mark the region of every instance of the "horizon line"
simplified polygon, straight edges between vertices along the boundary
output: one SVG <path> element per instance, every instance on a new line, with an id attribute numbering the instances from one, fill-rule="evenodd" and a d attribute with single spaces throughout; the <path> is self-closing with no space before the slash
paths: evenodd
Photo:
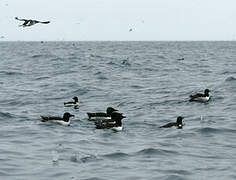
<path id="1" fill-rule="evenodd" d="M 235 40 L 0 40 L 0 42 L 236 42 Z"/>

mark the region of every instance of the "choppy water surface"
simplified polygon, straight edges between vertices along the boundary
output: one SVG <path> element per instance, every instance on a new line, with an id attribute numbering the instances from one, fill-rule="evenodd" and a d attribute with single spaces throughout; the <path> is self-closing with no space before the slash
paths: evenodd
<path id="1" fill-rule="evenodd" d="M 0 42 L 0 49 L 0 145 L 0 173 L 1 179 L 52 179 L 63 180 L 68 179 L 107 180 L 114 179 L 145 180 L 161 179 L 166 180 L 179 179 L 204 179 L 236 179 L 236 61 L 236 42 L 43 42 Z M 127 118 L 123 120 L 124 131 L 120 132 L 95 129 L 93 122 L 88 121 L 86 112 L 105 111 L 107 106 L 113 106 L 125 114 Z M 61 115 L 67 111 L 75 115 L 70 127 L 40 122 L 40 115 Z M 193 93 L 202 91 L 206 88 L 210 88 L 212 96 L 211 102 L 205 104 L 189 102 L 187 97 Z M 184 116 L 185 125 L 183 129 L 160 129 L 159 126 L 175 120 L 178 115 Z M 63 102 L 71 100 L 72 96 L 78 96 L 81 102 L 79 109 L 67 108 L 63 107 Z M 183 57 L 185 60 L 176 60 Z"/>

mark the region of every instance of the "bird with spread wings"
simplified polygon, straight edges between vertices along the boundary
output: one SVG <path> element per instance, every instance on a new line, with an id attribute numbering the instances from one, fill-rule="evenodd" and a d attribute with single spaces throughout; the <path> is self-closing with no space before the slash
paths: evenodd
<path id="1" fill-rule="evenodd" d="M 25 22 L 21 25 L 18 26 L 27 27 L 34 25 L 38 23 L 47 24 L 51 22 L 49 21 L 44 21 L 44 22 L 36 20 L 26 19 L 20 19 L 17 17 L 15 17 L 15 19 L 20 21 L 24 21 Z"/>

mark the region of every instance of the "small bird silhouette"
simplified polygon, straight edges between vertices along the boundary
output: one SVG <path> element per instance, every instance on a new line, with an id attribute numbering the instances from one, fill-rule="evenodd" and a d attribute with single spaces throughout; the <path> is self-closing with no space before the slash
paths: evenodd
<path id="1" fill-rule="evenodd" d="M 15 19 L 20 21 L 24 21 L 25 22 L 21 25 L 18 26 L 27 27 L 34 25 L 38 23 L 47 24 L 51 22 L 49 21 L 44 21 L 44 22 L 36 20 L 26 19 L 20 19 L 17 17 L 15 17 Z"/>

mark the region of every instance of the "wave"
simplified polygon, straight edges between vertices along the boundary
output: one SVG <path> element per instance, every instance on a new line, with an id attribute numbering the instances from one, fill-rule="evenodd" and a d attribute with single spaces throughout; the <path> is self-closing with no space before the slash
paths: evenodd
<path id="1" fill-rule="evenodd" d="M 39 58 L 43 56 L 44 55 L 38 54 L 34 55 L 32 55 L 31 58 Z"/>
<path id="2" fill-rule="evenodd" d="M 201 128 L 196 131 L 203 134 L 215 134 L 230 133 L 234 133 L 232 134 L 236 133 L 236 130 L 235 129 L 223 128 L 217 128 L 207 127 L 203 127 L 205 128 Z"/>
<path id="3" fill-rule="evenodd" d="M 111 153 L 103 155 L 103 157 L 105 157 L 111 159 L 121 159 L 129 157 L 129 154 L 124 153 L 120 152 L 114 152 L 116 153 Z"/>
<path id="4" fill-rule="evenodd" d="M 53 57 L 55 58 L 51 58 L 50 61 L 57 61 L 55 62 L 59 61 L 62 61 L 64 59 L 60 57 Z"/>
<path id="5" fill-rule="evenodd" d="M 106 64 L 111 65 L 118 65 L 114 62 L 112 61 L 110 61 Z"/>
<path id="6" fill-rule="evenodd" d="M 108 80 L 108 78 L 104 76 L 100 75 L 102 76 L 98 76 L 97 79 L 102 80 Z"/>
<path id="7" fill-rule="evenodd" d="M 177 180 L 185 180 L 186 179 L 187 180 L 188 178 L 184 178 L 183 176 L 173 175 L 165 175 L 163 179 L 161 180 L 174 180 L 172 179 Z"/>
<path id="8" fill-rule="evenodd" d="M 230 76 L 226 78 L 225 81 L 226 82 L 235 81 L 236 79 L 235 77 L 231 76 Z"/>
<path id="9" fill-rule="evenodd" d="M 122 68 L 126 67 L 130 67 L 132 65 L 129 61 L 128 59 L 121 60 L 121 61 L 116 59 L 115 61 L 117 62 L 111 61 L 107 62 L 107 66 L 108 65 L 114 66 Z"/>
<path id="10" fill-rule="evenodd" d="M 18 75 L 24 75 L 24 73 L 20 72 L 6 71 L 0 71 L 0 74 L 9 75 L 9 76 Z"/>
<path id="11" fill-rule="evenodd" d="M 103 56 L 92 54 L 90 54 L 90 57 L 97 58 L 103 58 Z"/>
<path id="12" fill-rule="evenodd" d="M 167 58 L 163 55 L 157 55 L 157 58 L 160 59 L 165 59 Z"/>
<path id="13" fill-rule="evenodd" d="M 0 118 L 15 118 L 15 115 L 12 114 L 7 112 L 0 112 Z"/>
<path id="14" fill-rule="evenodd" d="M 72 94 L 77 94 L 75 95 L 81 96 L 87 94 L 91 91 L 91 88 L 80 88 L 78 89 L 73 91 Z"/>
<path id="15" fill-rule="evenodd" d="M 193 173 L 189 171 L 180 169 L 175 169 L 177 170 L 162 170 L 162 172 L 169 173 L 170 175 L 170 173 L 174 174 L 185 175 L 192 175 Z"/>
<path id="16" fill-rule="evenodd" d="M 51 78 L 48 76 L 44 76 L 42 77 L 38 77 L 33 80 L 38 81 L 47 79 Z"/>
<path id="17" fill-rule="evenodd" d="M 107 80 L 108 79 L 103 72 L 99 71 L 97 72 L 94 73 L 94 74 L 97 78 L 98 79 L 103 80 Z"/>
<path id="18" fill-rule="evenodd" d="M 107 180 L 105 179 L 104 179 L 96 177 L 93 177 L 84 179 L 82 180 Z"/>
<path id="19" fill-rule="evenodd" d="M 203 134 L 217 133 L 221 132 L 220 131 L 220 129 L 209 127 L 203 127 L 205 128 L 198 129 L 198 133 L 199 132 Z"/>
<path id="20" fill-rule="evenodd" d="M 71 163 L 72 162 L 79 163 L 86 163 L 96 161 L 100 160 L 94 155 L 87 155 L 80 158 L 76 155 L 72 155 L 70 158 Z"/>
<path id="21" fill-rule="evenodd" d="M 235 74 L 236 72 L 234 71 L 225 70 L 220 74 L 224 75 L 231 74 Z"/>
<path id="22" fill-rule="evenodd" d="M 168 106 L 172 105 L 176 105 L 185 104 L 186 102 L 186 100 L 174 100 L 168 99 L 170 100 L 166 99 L 168 100 L 163 100 L 158 102 L 143 103 L 145 104 L 142 106 L 149 107 L 157 107 L 161 105 L 170 105 Z M 164 97 L 162 98 L 164 99 Z"/>
<path id="23" fill-rule="evenodd" d="M 150 148 L 146 148 L 144 149 L 139 151 L 134 154 L 139 155 L 175 155 L 179 153 L 175 151 L 160 149 Z"/>

